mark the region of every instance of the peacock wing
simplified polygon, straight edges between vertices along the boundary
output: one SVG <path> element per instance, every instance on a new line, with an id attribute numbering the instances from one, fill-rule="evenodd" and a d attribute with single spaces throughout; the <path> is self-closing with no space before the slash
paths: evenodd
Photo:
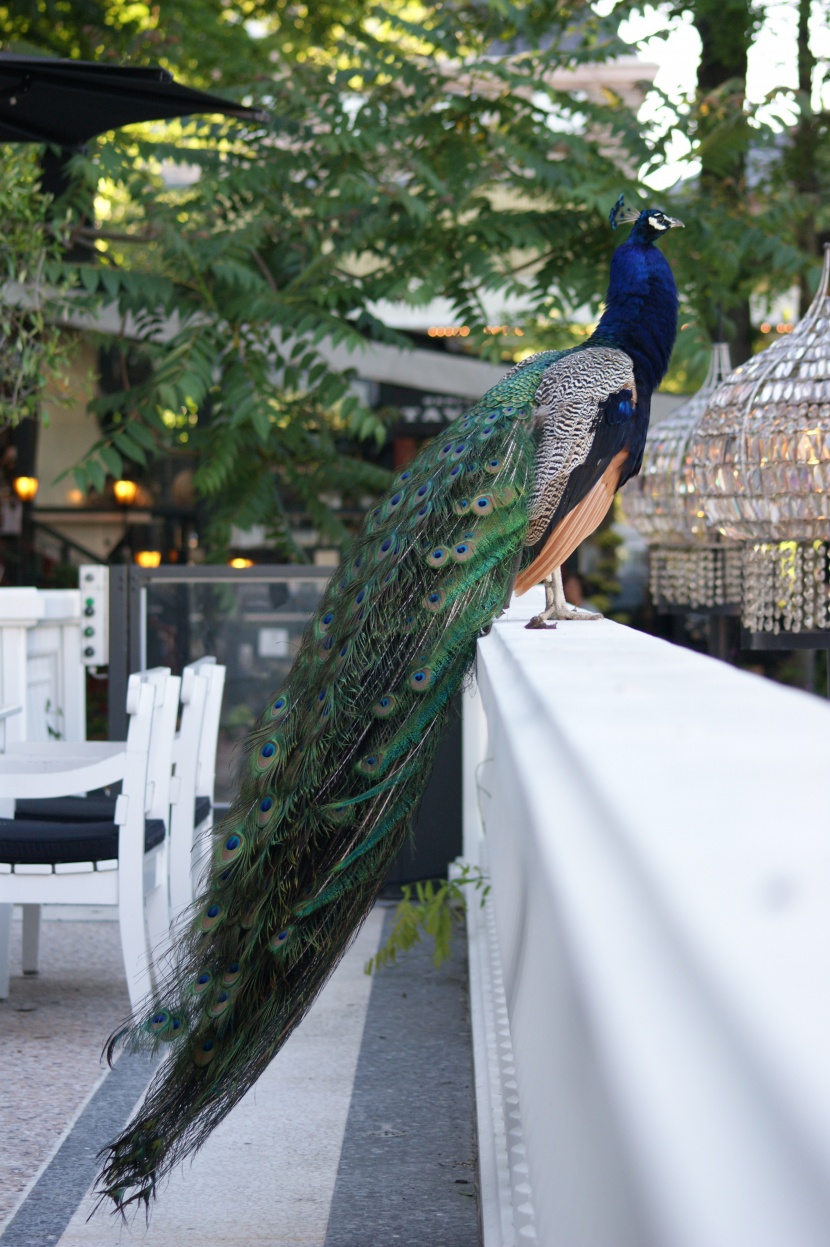
<path id="1" fill-rule="evenodd" d="M 535 423 L 538 433 L 534 490 L 529 504 L 528 544 L 530 555 L 516 582 L 516 593 L 523 593 L 563 563 L 583 539 L 598 526 L 607 511 L 622 478 L 629 453 L 628 443 L 637 401 L 633 362 L 625 352 L 609 347 L 598 346 L 575 350 L 554 361 L 545 371 L 536 394 Z"/>

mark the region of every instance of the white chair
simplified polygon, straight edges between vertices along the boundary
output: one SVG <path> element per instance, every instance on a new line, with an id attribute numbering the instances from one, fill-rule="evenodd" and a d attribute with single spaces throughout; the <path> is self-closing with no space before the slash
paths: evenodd
<path id="1" fill-rule="evenodd" d="M 174 772 L 170 843 L 170 909 L 173 922 L 192 903 L 198 867 L 199 840 L 206 836 L 212 826 L 217 742 L 226 668 L 216 663 L 214 657 L 205 657 L 187 666 L 183 672 L 181 726 L 174 743 Z"/>
<path id="2" fill-rule="evenodd" d="M 127 706 L 130 723 L 127 742 L 19 742 L 0 758 L 0 804 L 5 817 L 0 820 L 0 999 L 8 996 L 8 948 L 12 904 L 24 905 L 24 972 L 37 971 L 39 907 L 44 903 L 117 905 L 123 952 L 131 1003 L 137 1004 L 151 988 L 151 962 L 145 925 L 145 911 L 151 946 L 167 935 L 169 923 L 168 890 L 168 828 L 172 750 L 180 683 L 166 668 L 130 677 Z M 28 804 L 120 783 L 123 790 L 115 802 L 113 822 L 14 818 L 14 800 L 29 798 Z M 87 798 L 74 798 L 81 806 Z"/>
<path id="3" fill-rule="evenodd" d="M 179 677 L 171 677 L 170 668 L 155 668 L 141 674 L 140 678 L 155 687 L 155 696 L 149 753 L 146 799 L 146 818 L 164 826 L 164 845 L 160 847 L 158 857 L 166 865 L 169 849 L 172 749 L 178 709 Z M 71 796 L 55 800 L 41 798 L 17 801 L 14 818 L 28 822 L 80 824 L 94 822 L 114 823 L 117 798 L 97 795 Z M 152 949 L 167 938 L 169 922 L 169 901 L 165 890 L 148 891 L 147 920 Z M 24 905 L 23 910 L 23 971 L 29 974 L 37 973 L 40 913 L 40 906 Z M 40 835 L 48 835 L 47 829 L 41 828 Z M 17 745 L 18 751 L 28 747 Z"/>

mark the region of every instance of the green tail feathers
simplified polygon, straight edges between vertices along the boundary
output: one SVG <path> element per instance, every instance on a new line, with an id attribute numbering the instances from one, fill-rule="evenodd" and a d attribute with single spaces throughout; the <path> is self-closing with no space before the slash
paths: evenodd
<path id="1" fill-rule="evenodd" d="M 137 1116 L 106 1151 L 98 1189 L 119 1205 L 149 1199 L 162 1175 L 201 1143 L 259 1076 L 303 1017 L 363 921 L 403 840 L 427 780 L 450 701 L 473 663 L 477 637 L 504 608 L 527 530 L 527 502 L 533 486 L 534 447 L 529 418 L 540 375 L 554 354 L 549 352 L 512 373 L 418 457 L 370 516 L 331 581 L 283 689 L 274 697 L 249 738 L 233 807 L 217 829 L 207 885 L 188 930 L 176 941 L 175 963 L 152 1006 L 109 1041 L 109 1054 L 117 1046 L 168 1053 Z"/>

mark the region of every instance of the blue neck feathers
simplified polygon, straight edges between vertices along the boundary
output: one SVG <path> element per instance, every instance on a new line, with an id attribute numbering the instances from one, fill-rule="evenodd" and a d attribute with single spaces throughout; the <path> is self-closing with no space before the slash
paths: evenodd
<path id="1" fill-rule="evenodd" d="M 646 399 L 660 383 L 667 370 L 676 335 L 678 306 L 677 290 L 670 265 L 652 241 L 641 239 L 636 225 L 629 239 L 616 250 L 612 258 L 605 310 L 589 343 L 614 346 L 626 352 L 633 360 L 638 389 Z"/>

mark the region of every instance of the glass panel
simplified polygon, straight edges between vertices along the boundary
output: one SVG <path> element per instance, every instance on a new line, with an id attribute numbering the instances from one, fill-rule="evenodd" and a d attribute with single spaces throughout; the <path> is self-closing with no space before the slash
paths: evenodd
<path id="1" fill-rule="evenodd" d="M 198 579 L 198 568 L 189 569 L 185 580 L 150 580 L 146 589 L 146 667 L 168 666 L 178 675 L 187 663 L 210 654 L 227 667 L 217 755 L 216 801 L 230 801 L 238 755 L 236 747 L 286 676 L 299 647 L 302 634 L 323 593 L 327 580 L 322 576 L 304 577 L 300 568 L 265 579 L 233 578 L 226 580 Z"/>

